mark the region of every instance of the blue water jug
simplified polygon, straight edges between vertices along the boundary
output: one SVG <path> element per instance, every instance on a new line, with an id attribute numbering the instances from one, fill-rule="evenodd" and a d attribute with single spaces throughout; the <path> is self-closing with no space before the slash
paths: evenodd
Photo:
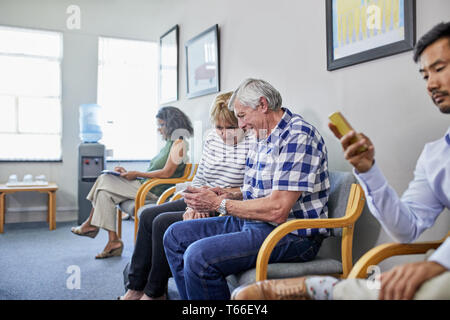
<path id="1" fill-rule="evenodd" d="M 100 106 L 96 104 L 83 104 L 79 106 L 80 119 L 79 117 L 80 131 L 80 138 L 83 143 L 95 143 L 99 141 L 102 137 L 102 132 L 101 127 L 99 121 Z"/>

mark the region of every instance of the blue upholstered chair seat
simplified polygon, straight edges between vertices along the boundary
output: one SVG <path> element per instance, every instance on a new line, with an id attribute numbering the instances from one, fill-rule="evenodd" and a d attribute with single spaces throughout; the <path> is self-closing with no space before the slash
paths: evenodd
<path id="1" fill-rule="evenodd" d="M 309 262 L 297 263 L 272 263 L 268 265 L 268 278 L 273 279 L 299 277 L 307 275 L 338 274 L 342 273 L 342 263 L 337 260 L 328 258 L 316 257 L 317 258 Z M 255 282 L 256 269 L 251 269 L 237 274 L 228 276 L 227 280 L 232 287 L 237 287 L 241 285 L 249 284 Z"/>

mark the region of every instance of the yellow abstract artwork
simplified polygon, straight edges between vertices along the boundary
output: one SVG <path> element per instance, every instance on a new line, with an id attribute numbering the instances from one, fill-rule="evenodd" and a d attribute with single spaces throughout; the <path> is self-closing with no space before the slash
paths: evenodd
<path id="1" fill-rule="evenodd" d="M 403 40 L 404 38 L 404 19 L 403 12 L 404 0 L 333 0 L 333 41 L 334 59 L 340 58 L 373 48 Z"/>

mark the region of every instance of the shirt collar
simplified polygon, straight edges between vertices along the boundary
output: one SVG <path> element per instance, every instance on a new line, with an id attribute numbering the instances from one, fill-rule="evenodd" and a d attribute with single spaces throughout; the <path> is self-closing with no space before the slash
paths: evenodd
<path id="1" fill-rule="evenodd" d="M 280 133 L 285 129 L 287 125 L 291 120 L 292 116 L 292 112 L 288 109 L 282 107 L 281 109 L 285 112 L 275 128 L 272 131 L 268 138 L 266 139 L 267 143 L 272 143 L 276 141 L 280 137 Z"/>

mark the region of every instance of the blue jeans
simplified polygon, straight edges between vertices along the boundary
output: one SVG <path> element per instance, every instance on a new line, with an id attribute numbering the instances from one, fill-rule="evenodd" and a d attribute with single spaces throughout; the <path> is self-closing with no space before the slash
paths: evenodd
<path id="1" fill-rule="evenodd" d="M 206 299 L 211 300 L 226 300 L 230 298 L 230 293 L 225 279 L 228 275 L 238 273 L 255 267 L 258 252 L 264 240 L 275 227 L 270 224 L 241 219 L 229 216 L 175 222 L 166 230 L 164 237 L 164 245 L 167 259 L 178 289 L 181 299 L 200 300 Z M 269 262 L 295 262 L 312 260 L 316 255 L 322 242 L 322 236 L 304 237 L 288 234 L 275 247 L 270 258 Z"/>

